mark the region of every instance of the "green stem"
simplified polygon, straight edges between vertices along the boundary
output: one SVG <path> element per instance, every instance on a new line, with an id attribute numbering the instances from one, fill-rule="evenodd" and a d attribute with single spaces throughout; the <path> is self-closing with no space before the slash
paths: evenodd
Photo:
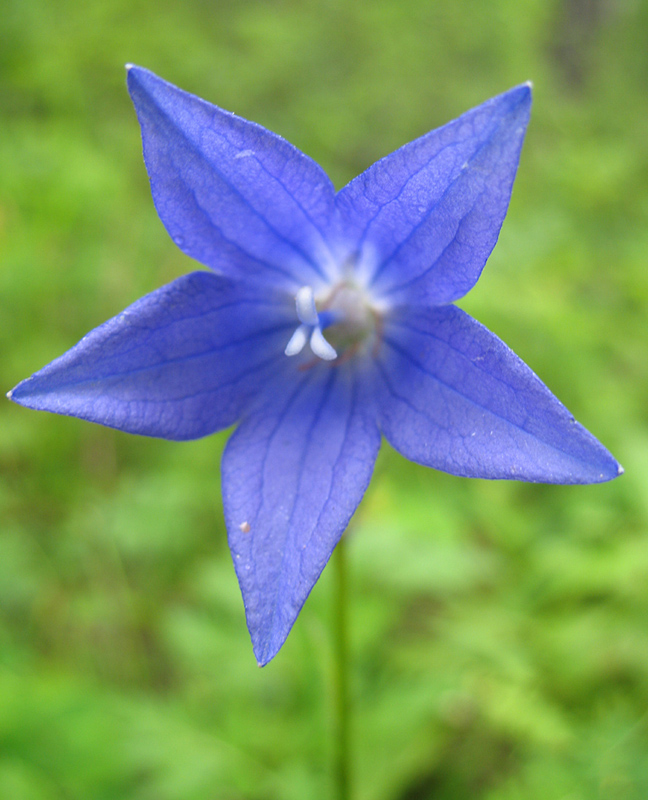
<path id="1" fill-rule="evenodd" d="M 333 556 L 335 575 L 334 624 L 334 708 L 335 718 L 334 741 L 334 775 L 336 800 L 350 800 L 350 720 L 348 664 L 347 596 L 345 535 L 336 546 Z"/>

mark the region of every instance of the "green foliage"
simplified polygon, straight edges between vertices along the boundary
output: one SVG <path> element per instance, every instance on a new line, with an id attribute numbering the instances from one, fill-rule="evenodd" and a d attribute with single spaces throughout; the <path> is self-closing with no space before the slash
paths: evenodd
<path id="1" fill-rule="evenodd" d="M 528 77 L 535 82 L 535 107 L 509 216 L 482 280 L 462 305 L 505 339 L 624 464 L 627 475 L 610 485 L 574 488 L 468 481 L 417 468 L 386 448 L 349 536 L 356 784 L 358 800 L 592 800 L 643 800 L 648 793 L 648 361 L 646 357 L 648 186 L 647 5 L 637 2 L 498 0 L 491 2 L 235 0 L 128 0 L 5 0 L 0 18 L 0 372 L 5 390 L 74 344 L 83 334 L 140 296 L 193 267 L 167 238 L 150 201 L 136 123 L 124 86 L 123 65 L 128 60 L 281 133 L 323 164 L 339 186 L 388 151 Z M 27 412 L 6 402 L 0 408 L 0 796 L 17 800 L 296 800 L 329 796 L 332 580 L 325 572 L 278 659 L 261 672 L 254 664 L 222 522 L 217 469 L 223 436 L 184 445 L 137 439 L 77 421 Z"/>

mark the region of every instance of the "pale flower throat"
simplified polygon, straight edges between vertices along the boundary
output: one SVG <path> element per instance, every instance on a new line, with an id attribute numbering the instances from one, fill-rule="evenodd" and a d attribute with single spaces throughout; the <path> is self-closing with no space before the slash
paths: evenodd
<path id="1" fill-rule="evenodd" d="M 304 286 L 297 291 L 295 298 L 296 310 L 300 323 L 290 339 L 284 351 L 287 356 L 294 356 L 301 352 L 308 342 L 312 352 L 317 358 L 331 362 L 348 358 L 360 352 L 367 344 L 376 343 L 380 325 L 380 315 L 363 290 L 348 281 L 343 281 L 334 287 L 327 296 L 320 301 L 316 301 L 313 290 L 310 286 Z"/>

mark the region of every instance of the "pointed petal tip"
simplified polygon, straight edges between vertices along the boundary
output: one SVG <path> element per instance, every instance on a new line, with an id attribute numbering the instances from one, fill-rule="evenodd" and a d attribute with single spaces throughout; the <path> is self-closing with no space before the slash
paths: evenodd
<path id="1" fill-rule="evenodd" d="M 532 99 L 532 90 L 533 86 L 531 81 L 526 81 L 513 89 L 511 91 L 519 96 L 520 102 L 526 105 L 531 103 Z"/>
<path id="2" fill-rule="evenodd" d="M 257 650 L 257 647 L 253 644 L 253 648 L 258 667 L 262 668 L 268 665 L 270 661 L 272 661 L 282 647 L 274 649 L 267 646 L 261 647 Z"/>
<path id="3" fill-rule="evenodd" d="M 125 65 L 127 82 L 131 87 L 133 81 L 139 76 L 143 73 L 145 73 L 148 71 L 143 68 L 131 63 L 128 63 Z"/>
<path id="4" fill-rule="evenodd" d="M 599 483 L 603 483 L 611 481 L 623 475 L 625 471 L 622 465 L 618 462 L 610 455 L 609 458 L 609 466 L 603 467 L 598 478 L 590 482 Z"/>
<path id="5" fill-rule="evenodd" d="M 127 85 L 130 93 L 137 89 L 146 91 L 146 83 L 147 79 L 154 83 L 163 82 L 156 74 L 145 68 L 132 63 L 127 63 L 125 66 L 126 71 Z"/>
<path id="6" fill-rule="evenodd" d="M 25 388 L 32 379 L 28 378 L 20 382 L 9 391 L 6 394 L 7 399 L 19 405 L 25 405 L 24 401 L 26 396 Z"/>
<path id="7" fill-rule="evenodd" d="M 29 384 L 31 377 L 22 381 L 5 394 L 7 399 L 19 405 L 24 406 L 26 405 L 25 399 L 29 396 L 29 392 L 25 392 L 25 386 Z"/>
<path id="8" fill-rule="evenodd" d="M 614 457 L 611 453 L 604 448 L 589 432 L 585 431 L 589 438 L 596 448 L 596 452 L 590 454 L 590 459 L 584 458 L 582 462 L 583 471 L 575 471 L 568 480 L 549 481 L 545 482 L 578 485 L 590 485 L 607 483 L 614 480 L 624 474 L 624 468 Z"/>
<path id="9" fill-rule="evenodd" d="M 532 101 L 532 84 L 530 80 L 513 87 L 509 90 L 496 98 L 493 98 L 493 101 L 504 101 L 508 106 L 510 112 L 517 113 L 522 113 L 526 116 L 528 114 Z"/>
<path id="10" fill-rule="evenodd" d="M 137 75 L 148 71 L 143 68 L 135 64 L 129 62 L 125 64 L 126 73 L 127 81 L 129 82 L 133 80 Z"/>
<path id="11" fill-rule="evenodd" d="M 276 622 L 270 625 L 270 631 L 267 627 L 262 630 L 258 630 L 254 633 L 248 628 L 250 634 L 253 652 L 258 667 L 262 668 L 266 666 L 276 657 L 283 647 L 293 626 L 295 620 L 286 628 L 283 626 L 277 626 Z"/>
<path id="12" fill-rule="evenodd" d="M 33 394 L 29 389 L 33 385 L 34 375 L 19 382 L 19 383 L 8 392 L 6 393 L 6 397 L 13 402 L 24 407 L 30 407 L 29 401 Z M 36 410 L 40 410 L 38 406 L 34 406 Z"/>

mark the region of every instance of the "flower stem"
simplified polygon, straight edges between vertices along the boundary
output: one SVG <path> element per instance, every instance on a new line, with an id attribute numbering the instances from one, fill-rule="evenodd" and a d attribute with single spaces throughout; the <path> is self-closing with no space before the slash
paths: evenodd
<path id="1" fill-rule="evenodd" d="M 345 535 L 336 546 L 333 557 L 335 576 L 334 623 L 334 712 L 335 716 L 334 741 L 334 769 L 335 800 L 350 800 L 350 716 L 348 670 L 347 590 L 346 581 L 346 570 Z"/>

